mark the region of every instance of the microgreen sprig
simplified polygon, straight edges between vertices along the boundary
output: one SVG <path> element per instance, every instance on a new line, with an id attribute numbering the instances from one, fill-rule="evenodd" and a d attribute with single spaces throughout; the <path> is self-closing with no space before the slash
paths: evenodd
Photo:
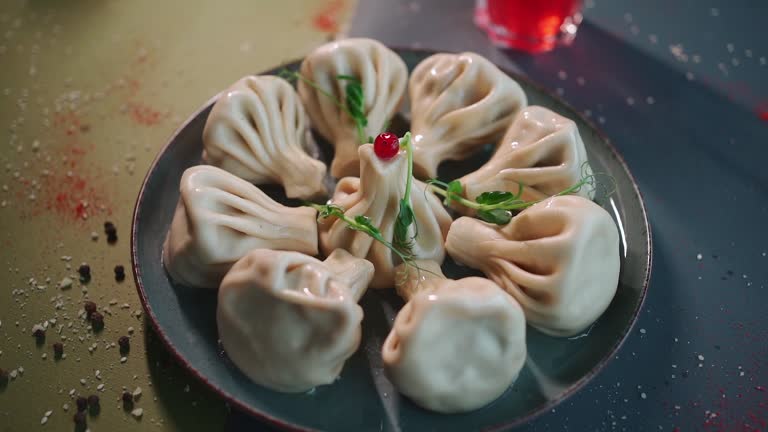
<path id="1" fill-rule="evenodd" d="M 345 101 L 346 105 L 346 110 L 355 124 L 359 139 L 362 144 L 373 141 L 366 138 L 365 129 L 368 123 L 365 111 L 365 100 L 361 81 L 357 77 L 346 75 L 338 75 L 336 79 L 347 82 L 345 89 L 346 93 Z"/>
<path id="2" fill-rule="evenodd" d="M 358 215 L 353 218 L 346 216 L 344 208 L 335 204 L 325 204 L 305 203 L 305 205 L 313 208 L 318 211 L 318 219 L 325 219 L 329 217 L 335 217 L 346 223 L 349 229 L 365 233 L 366 234 L 389 249 L 394 253 L 406 264 L 413 263 L 415 257 L 411 254 L 403 253 L 392 244 L 384 238 L 380 230 L 371 222 L 370 218 L 364 215 Z"/>
<path id="3" fill-rule="evenodd" d="M 399 203 L 399 211 L 395 222 L 393 244 L 399 251 L 405 254 L 413 255 L 414 240 L 418 234 L 418 227 L 416 224 L 415 215 L 411 203 L 411 193 L 413 178 L 413 151 L 411 143 L 411 135 L 408 131 L 401 140 L 400 147 L 406 151 L 407 159 L 407 166 L 405 192 Z M 411 225 L 414 225 L 414 235 L 409 237 L 408 230 Z"/>
<path id="4" fill-rule="evenodd" d="M 448 183 L 435 179 L 426 181 L 430 190 L 444 197 L 444 204 L 448 205 L 453 202 L 475 210 L 478 218 L 487 222 L 500 225 L 505 225 L 511 220 L 513 211 L 520 211 L 544 200 L 525 201 L 521 199 L 525 185 L 519 182 L 517 193 L 505 191 L 492 191 L 481 193 L 474 201 L 463 197 L 463 186 L 457 179 Z M 586 186 L 596 187 L 596 175 L 583 170 L 580 181 L 552 196 L 562 196 L 576 193 Z"/>
<path id="5" fill-rule="evenodd" d="M 318 211 L 318 219 L 324 219 L 330 217 L 335 217 L 347 224 L 348 228 L 357 231 L 364 233 L 383 245 L 396 254 L 406 266 L 403 272 L 397 276 L 401 278 L 400 283 L 404 282 L 410 275 L 409 269 L 414 268 L 417 272 L 418 283 L 420 284 L 422 271 L 439 277 L 440 275 L 423 268 L 416 264 L 416 257 L 411 253 L 404 252 L 400 250 L 391 243 L 385 240 L 380 230 L 371 222 L 370 218 L 364 215 L 359 215 L 352 218 L 345 215 L 345 209 L 335 204 L 325 204 L 305 203 L 305 205 L 313 208 Z"/>
<path id="6" fill-rule="evenodd" d="M 316 83 L 305 77 L 299 72 L 287 69 L 283 69 L 278 72 L 278 76 L 289 81 L 299 80 L 311 87 L 330 100 L 350 117 L 355 125 L 360 144 L 364 144 L 372 141 L 372 137 L 367 137 L 365 133 L 365 129 L 368 124 L 367 117 L 365 111 L 365 98 L 361 81 L 356 77 L 349 75 L 337 75 L 336 79 L 346 82 L 345 91 L 345 99 L 343 103 L 330 92 L 322 88 Z"/>

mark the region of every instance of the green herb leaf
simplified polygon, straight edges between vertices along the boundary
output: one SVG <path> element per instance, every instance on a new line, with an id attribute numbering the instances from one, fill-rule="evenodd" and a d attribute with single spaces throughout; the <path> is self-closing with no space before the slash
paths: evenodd
<path id="1" fill-rule="evenodd" d="M 359 215 L 354 217 L 354 220 L 357 225 L 351 227 L 354 229 L 362 230 L 379 235 L 381 235 L 380 230 L 374 226 L 369 217 L 364 215 Z"/>
<path id="2" fill-rule="evenodd" d="M 477 197 L 475 201 L 479 204 L 484 205 L 496 205 L 505 202 L 510 201 L 514 199 L 514 195 L 510 192 L 498 191 L 491 191 L 489 192 L 484 192 Z"/>
<path id="3" fill-rule="evenodd" d="M 404 253 L 411 254 L 415 237 L 409 237 L 408 231 L 410 226 L 415 223 L 415 216 L 412 208 L 409 203 L 404 200 L 401 200 L 398 214 L 395 222 L 393 244 L 399 250 Z"/>
<path id="4" fill-rule="evenodd" d="M 348 75 L 337 75 L 337 79 L 348 82 L 345 88 L 346 97 L 345 102 L 347 112 L 350 116 L 355 124 L 360 142 L 362 144 L 366 143 L 366 139 L 365 128 L 368 124 L 365 109 L 365 98 L 361 81 L 356 77 Z"/>
<path id="5" fill-rule="evenodd" d="M 505 225 L 510 222 L 512 215 L 511 211 L 502 209 L 494 209 L 492 210 L 477 210 L 477 216 L 482 220 L 491 223 L 499 225 Z"/>
<path id="6" fill-rule="evenodd" d="M 447 190 L 449 194 L 460 195 L 458 196 L 463 195 L 463 186 L 459 180 L 453 180 L 447 184 Z"/>

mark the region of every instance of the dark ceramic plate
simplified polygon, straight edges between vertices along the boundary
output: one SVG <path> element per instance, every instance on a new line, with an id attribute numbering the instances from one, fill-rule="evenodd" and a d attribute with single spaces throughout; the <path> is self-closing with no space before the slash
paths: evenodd
<path id="1" fill-rule="evenodd" d="M 586 334 L 570 339 L 550 338 L 533 329 L 528 329 L 528 360 L 515 385 L 496 401 L 480 410 L 458 415 L 443 415 L 423 410 L 399 395 L 381 371 L 380 347 L 390 328 L 391 319 L 403 304 L 393 293 L 377 291 L 367 293 L 362 302 L 365 313 L 363 340 L 357 353 L 348 360 L 339 381 L 306 394 L 280 394 L 252 383 L 226 359 L 219 346 L 215 319 L 216 295 L 214 291 L 196 290 L 174 284 L 167 276 L 161 262 L 162 244 L 172 218 L 179 193 L 179 181 L 184 169 L 200 163 L 202 132 L 212 101 L 189 119 L 176 133 L 154 162 L 145 180 L 136 204 L 132 233 L 133 268 L 141 300 L 149 318 L 163 341 L 181 364 L 236 407 L 284 428 L 344 431 L 397 430 L 405 431 L 502 429 L 518 425 L 551 408 L 582 387 L 613 357 L 635 322 L 646 292 L 651 262 L 650 230 L 641 196 L 624 162 L 604 136 L 564 102 L 522 77 L 510 73 L 523 87 L 531 104 L 543 105 L 577 122 L 594 170 L 610 174 L 616 181 L 616 192 L 597 201 L 614 217 L 621 232 L 621 271 L 618 291 L 608 310 Z M 439 176 L 444 179 L 453 179 L 476 168 L 491 156 L 489 148 L 470 160 L 442 165 Z M 432 52 L 397 50 L 410 69 Z M 447 262 L 444 269 L 447 275 L 457 277 L 467 274 L 467 270 Z M 265 188 L 275 199 L 282 199 L 278 188 Z M 321 158 L 328 160 L 329 148 L 321 143 Z M 402 118 L 400 128 L 408 127 Z"/>

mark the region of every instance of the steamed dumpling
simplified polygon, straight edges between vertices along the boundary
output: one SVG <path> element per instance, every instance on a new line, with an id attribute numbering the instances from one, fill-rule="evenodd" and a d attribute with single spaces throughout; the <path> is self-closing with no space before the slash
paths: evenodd
<path id="1" fill-rule="evenodd" d="M 227 171 L 257 185 L 275 183 L 283 185 L 288 197 L 306 199 L 327 194 L 323 184 L 326 168 L 323 163 L 309 156 L 305 149 L 309 147 L 308 119 L 297 93 L 289 83 L 275 76 L 246 76 L 235 83 L 223 93 L 214 105 L 208 117 L 203 134 L 204 161 Z"/>
<path id="2" fill-rule="evenodd" d="M 414 168 L 417 176 L 433 178 L 437 176 L 437 168 L 443 160 L 463 160 L 485 143 L 495 142 L 509 125 L 517 112 L 527 104 L 525 93 L 515 81 L 482 56 L 469 52 L 458 54 L 435 54 L 422 61 L 413 71 L 409 83 L 409 92 L 411 104 L 411 130 L 414 135 Z"/>
<path id="3" fill-rule="evenodd" d="M 524 314 L 518 303 L 493 282 L 485 278 L 471 277 L 458 280 L 445 279 L 436 263 L 418 261 L 417 265 L 426 271 L 418 272 L 412 268 L 405 269 L 410 277 L 397 290 L 408 302 L 400 311 L 381 351 L 386 373 L 397 389 L 422 407 L 444 413 L 464 412 L 482 407 L 499 397 L 515 380 L 524 364 L 526 356 L 526 331 Z"/>
<path id="4" fill-rule="evenodd" d="M 221 169 L 210 166 L 196 166 L 185 170 L 181 180 L 179 201 L 163 249 L 163 262 L 169 274 L 176 282 L 193 287 L 217 288 L 225 274 L 233 264 L 251 250 L 257 248 L 266 248 L 295 251 L 311 255 L 318 254 L 318 239 L 315 209 L 307 207 L 290 208 L 275 202 L 255 186 Z"/>
<path id="5" fill-rule="evenodd" d="M 592 174 L 587 161 L 587 153 L 575 122 L 540 106 L 529 106 L 519 113 L 505 134 L 491 159 L 476 171 L 460 179 L 463 186 L 466 197 L 473 200 L 483 192 L 502 191 L 517 193 L 520 183 L 524 184 L 522 199 L 527 201 L 540 200 L 558 193 L 579 182 L 582 177 Z M 575 194 L 590 199 L 594 197 L 594 189 L 585 185 Z"/>
<path id="6" fill-rule="evenodd" d="M 611 216 L 601 207 L 587 199 L 573 195 L 554 197 L 536 204 L 514 217 L 508 225 L 501 227 L 466 217 L 458 218 L 451 227 L 445 244 L 449 254 L 458 262 L 479 270 L 502 287 L 519 302 L 525 312 L 528 323 L 546 333 L 555 336 L 572 336 L 584 330 L 604 312 L 613 298 L 617 288 L 620 266 L 618 230 Z"/>
<path id="7" fill-rule="evenodd" d="M 353 218 L 360 215 L 369 217 L 373 225 L 378 227 L 384 239 L 392 241 L 396 218 L 399 212 L 399 201 L 404 197 L 407 168 L 407 157 L 404 149 L 391 160 L 383 161 L 375 155 L 372 144 L 359 146 L 359 154 L 361 178 L 347 177 L 339 182 L 331 202 L 345 209 L 346 216 Z M 320 221 L 320 240 L 321 250 L 326 253 L 338 248 L 346 249 L 355 256 L 367 259 L 374 264 L 376 270 L 371 287 L 376 288 L 390 288 L 394 286 L 395 268 L 401 260 L 388 248 L 364 233 L 351 230 L 345 222 L 332 217 Z M 432 192 L 425 193 L 425 184 L 414 180 L 411 195 L 411 204 L 414 211 L 418 234 L 414 240 L 413 251 L 416 258 L 433 260 L 441 263 L 445 257 L 444 240 L 452 219 Z M 413 225 L 409 234 L 415 233 Z"/>
<path id="8" fill-rule="evenodd" d="M 379 42 L 371 39 L 351 38 L 325 44 L 308 55 L 301 64 L 300 72 L 304 77 L 332 95 L 340 103 L 345 104 L 347 81 L 338 80 L 339 75 L 353 76 L 361 81 L 364 98 L 364 109 L 367 119 L 364 135 L 365 143 L 369 136 L 377 136 L 394 115 L 404 96 L 407 79 L 407 67 L 399 56 Z M 353 121 L 347 113 L 332 100 L 302 80 L 298 80 L 298 91 L 315 129 L 335 147 L 335 156 L 331 165 L 331 172 L 334 177 L 357 176 L 359 168 L 357 148 L 362 143 Z"/>
<path id="9" fill-rule="evenodd" d="M 250 252 L 235 264 L 223 280 L 218 294 L 217 319 L 220 340 L 230 359 L 253 381 L 271 389 L 284 392 L 303 392 L 319 385 L 332 383 L 338 376 L 346 360 L 357 350 L 361 336 L 361 322 L 363 313 L 357 302 L 364 292 L 373 274 L 373 264 L 337 249 L 324 262 L 300 253 L 257 249 Z"/>

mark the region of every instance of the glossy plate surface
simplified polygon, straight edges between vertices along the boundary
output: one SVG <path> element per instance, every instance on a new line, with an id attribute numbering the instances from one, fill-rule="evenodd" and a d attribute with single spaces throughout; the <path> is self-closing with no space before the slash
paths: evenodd
<path id="1" fill-rule="evenodd" d="M 624 162 L 604 136 L 565 103 L 526 79 L 510 73 L 524 89 L 531 105 L 543 105 L 577 122 L 594 171 L 608 174 L 616 180 L 616 191 L 608 197 L 598 195 L 598 201 L 616 220 L 621 233 L 621 273 L 617 294 L 607 311 L 586 334 L 568 339 L 548 337 L 533 329 L 528 329 L 528 360 L 515 385 L 493 403 L 479 410 L 459 415 L 442 415 L 423 410 L 399 395 L 384 375 L 379 350 L 402 303 L 392 292 L 369 291 L 361 302 L 365 312 L 361 348 L 347 362 L 339 381 L 306 394 L 294 395 L 277 393 L 253 384 L 227 360 L 219 345 L 215 318 L 216 296 L 214 291 L 196 290 L 173 284 L 161 263 L 161 250 L 179 195 L 178 185 L 184 169 L 200 163 L 202 130 L 212 105 L 211 100 L 178 130 L 158 156 L 146 177 L 136 204 L 132 230 L 132 260 L 139 293 L 148 318 L 175 357 L 196 376 L 233 404 L 276 425 L 291 429 L 348 430 L 400 430 L 404 431 L 502 429 L 519 424 L 549 409 L 586 384 L 613 356 L 634 324 L 646 293 L 651 263 L 650 230 L 641 196 Z M 485 151 L 466 161 L 442 164 L 439 175 L 443 179 L 453 179 L 473 170 L 489 158 L 491 150 L 489 145 Z M 432 52 L 396 49 L 410 69 Z M 461 277 L 472 273 L 448 261 L 443 269 L 449 277 Z M 330 148 L 321 142 L 321 159 L 329 161 Z M 277 187 L 266 187 L 266 191 L 279 200 L 283 199 Z M 397 132 L 407 130 L 407 121 L 392 122 Z"/>

